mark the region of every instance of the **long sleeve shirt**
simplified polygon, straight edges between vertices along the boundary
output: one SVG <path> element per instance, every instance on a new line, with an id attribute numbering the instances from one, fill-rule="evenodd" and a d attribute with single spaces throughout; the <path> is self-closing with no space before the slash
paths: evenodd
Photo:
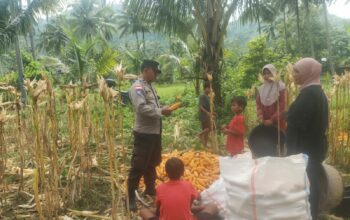
<path id="1" fill-rule="evenodd" d="M 278 124 L 278 118 L 280 121 L 280 127 L 283 131 L 285 128 L 285 121 L 282 114 L 285 110 L 285 104 L 286 106 L 285 98 L 286 90 L 284 89 L 279 92 L 279 100 L 272 104 L 273 105 L 267 106 L 263 105 L 260 99 L 260 97 L 259 93 L 257 94 L 256 99 L 256 104 L 257 116 L 263 118 L 263 120 L 272 120 L 273 123 L 276 127 Z M 278 110 L 277 103 L 279 106 L 279 112 Z"/>
<path id="2" fill-rule="evenodd" d="M 322 86 L 315 85 L 304 88 L 290 107 L 288 112 L 287 123 L 286 142 L 288 154 L 306 153 L 312 160 L 321 161 L 325 159 L 328 147 L 328 144 L 326 135 L 326 131 L 328 127 L 328 101 L 321 87 Z"/>

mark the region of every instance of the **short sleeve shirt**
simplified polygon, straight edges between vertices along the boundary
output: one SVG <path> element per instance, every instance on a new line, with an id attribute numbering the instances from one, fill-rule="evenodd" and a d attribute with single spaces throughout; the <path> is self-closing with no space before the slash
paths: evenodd
<path id="1" fill-rule="evenodd" d="M 209 112 L 210 112 L 210 97 L 204 94 L 199 97 L 199 106 L 203 106 L 203 108 Z M 199 120 L 203 122 L 209 120 L 208 115 L 201 111 L 199 111 Z"/>
<path id="2" fill-rule="evenodd" d="M 195 220 L 195 218 L 191 212 L 191 204 L 194 199 L 198 198 L 199 194 L 189 182 L 181 180 L 173 181 L 169 181 L 158 186 L 157 189 L 156 201 L 160 208 L 160 213 L 159 220 Z"/>
<path id="3" fill-rule="evenodd" d="M 245 124 L 244 115 L 242 114 L 240 115 L 235 115 L 232 119 L 227 129 L 234 130 L 239 133 L 237 134 L 229 134 L 227 137 L 227 142 L 226 146 L 228 151 L 229 151 L 232 156 L 237 154 L 241 152 L 243 150 L 244 146 L 244 136 Z"/>

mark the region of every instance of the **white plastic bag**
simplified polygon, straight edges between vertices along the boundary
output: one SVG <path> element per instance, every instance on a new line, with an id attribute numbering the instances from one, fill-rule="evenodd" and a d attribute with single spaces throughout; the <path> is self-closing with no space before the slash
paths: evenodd
<path id="1" fill-rule="evenodd" d="M 308 201 L 309 191 L 309 185 L 306 173 L 307 157 L 301 154 L 284 158 L 270 157 L 264 157 L 256 160 L 245 158 L 220 158 L 220 170 L 224 188 L 225 196 L 224 202 L 220 199 L 225 205 L 225 220 L 306 220 L 311 219 L 310 212 L 310 206 Z"/>
<path id="2" fill-rule="evenodd" d="M 222 177 L 218 177 L 220 178 L 214 182 L 209 188 L 201 192 L 201 200 L 203 204 L 207 204 L 212 203 L 216 205 L 217 206 L 219 210 L 219 214 L 222 219 L 224 219 L 226 215 L 226 192 L 224 184 L 224 181 Z M 251 152 L 245 152 L 247 153 L 235 155 L 234 157 L 224 157 L 230 160 L 234 160 L 238 158 L 249 160 L 252 157 Z"/>
<path id="3" fill-rule="evenodd" d="M 226 213 L 226 195 L 225 197 L 226 192 L 224 187 L 224 183 L 222 178 L 220 178 L 214 182 L 209 188 L 201 192 L 200 196 L 201 196 L 202 205 L 203 204 L 207 204 L 212 203 L 216 205 L 218 207 L 219 211 L 219 215 L 223 218 L 225 217 Z"/>

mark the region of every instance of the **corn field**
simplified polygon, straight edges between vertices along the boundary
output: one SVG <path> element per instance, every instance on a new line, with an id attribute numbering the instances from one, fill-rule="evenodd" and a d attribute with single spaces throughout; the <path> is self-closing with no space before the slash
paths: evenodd
<path id="1" fill-rule="evenodd" d="M 328 94 L 330 106 L 330 115 L 329 130 L 328 134 L 330 147 L 329 157 L 329 161 L 334 164 L 341 168 L 345 169 L 349 169 L 350 165 L 350 142 L 349 138 L 350 132 L 350 71 L 342 75 L 337 75 L 333 76 L 333 84 L 331 89 Z"/>
<path id="2" fill-rule="evenodd" d="M 125 136 L 123 132 L 123 112 L 121 94 L 117 91 L 107 86 L 103 78 L 98 78 L 97 84 L 89 84 L 85 79 L 81 85 L 71 83 L 55 89 L 48 77 L 42 80 L 26 82 L 29 101 L 24 106 L 20 100 L 20 94 L 15 88 L 7 85 L 0 85 L 1 94 L 0 105 L 0 207 L 0 216 L 12 213 L 10 219 L 64 219 L 65 214 L 77 218 L 106 219 L 135 219 L 128 211 L 126 183 L 128 164 L 131 147 L 126 145 Z M 329 142 L 329 150 L 328 161 L 349 173 L 350 161 L 350 72 L 334 76 L 331 87 L 325 91 L 329 99 L 330 113 L 330 119 L 328 136 Z M 288 65 L 283 75 L 288 92 L 286 98 L 288 107 L 299 93 L 292 79 L 292 66 Z M 255 106 L 252 99 L 246 112 L 248 124 L 247 130 L 257 124 L 255 117 Z M 126 74 L 122 66 L 117 66 L 116 71 L 119 91 L 124 80 L 135 76 Z M 255 87 L 247 91 L 248 98 L 254 99 Z M 212 151 L 217 151 L 218 143 L 214 142 Z M 213 94 L 210 102 L 213 103 Z M 82 206 L 88 210 L 83 211 Z M 175 138 L 181 134 L 176 134 Z"/>
<path id="3" fill-rule="evenodd" d="M 121 94 L 113 89 L 108 88 L 104 79 L 98 78 L 98 85 L 92 85 L 84 81 L 82 85 L 70 84 L 54 89 L 49 79 L 46 78 L 38 81 L 26 82 L 29 100 L 26 105 L 21 104 L 20 95 L 15 88 L 5 85 L 1 85 L 0 122 L 0 192 L 1 217 L 7 212 L 13 214 L 8 219 L 58 219 L 63 218 L 63 213 L 68 213 L 72 216 L 90 217 L 96 219 L 130 219 L 131 217 L 125 206 L 126 202 L 126 190 L 125 181 L 127 174 L 127 167 L 119 163 L 126 161 L 126 155 L 131 154 L 123 144 Z M 94 205 L 101 203 L 101 199 L 110 207 L 105 207 L 101 216 L 101 207 L 91 207 L 90 211 L 79 211 L 79 204 L 85 204 L 90 202 Z M 117 70 L 119 85 L 125 79 L 129 79 L 121 67 Z M 87 201 L 87 194 L 95 194 L 94 201 Z M 115 113 L 114 109 L 118 109 L 118 117 Z M 14 203 L 16 207 L 11 207 Z"/>

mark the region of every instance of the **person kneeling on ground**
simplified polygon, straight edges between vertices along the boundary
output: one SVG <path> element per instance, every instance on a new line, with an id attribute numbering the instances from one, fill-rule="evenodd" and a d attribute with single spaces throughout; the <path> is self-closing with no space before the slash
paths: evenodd
<path id="1" fill-rule="evenodd" d="M 157 219 L 166 220 L 212 220 L 217 219 L 214 217 L 218 212 L 217 206 L 209 204 L 205 206 L 193 206 L 192 211 L 191 208 L 192 204 L 195 199 L 199 199 L 199 194 L 190 183 L 181 179 L 184 173 L 184 165 L 182 161 L 178 158 L 173 157 L 166 161 L 165 168 L 166 172 L 170 180 L 168 182 L 160 184 L 157 188 L 156 193 L 156 208 L 150 208 L 152 209 L 145 208 L 140 211 L 140 215 L 143 220 L 159 220 Z"/>

